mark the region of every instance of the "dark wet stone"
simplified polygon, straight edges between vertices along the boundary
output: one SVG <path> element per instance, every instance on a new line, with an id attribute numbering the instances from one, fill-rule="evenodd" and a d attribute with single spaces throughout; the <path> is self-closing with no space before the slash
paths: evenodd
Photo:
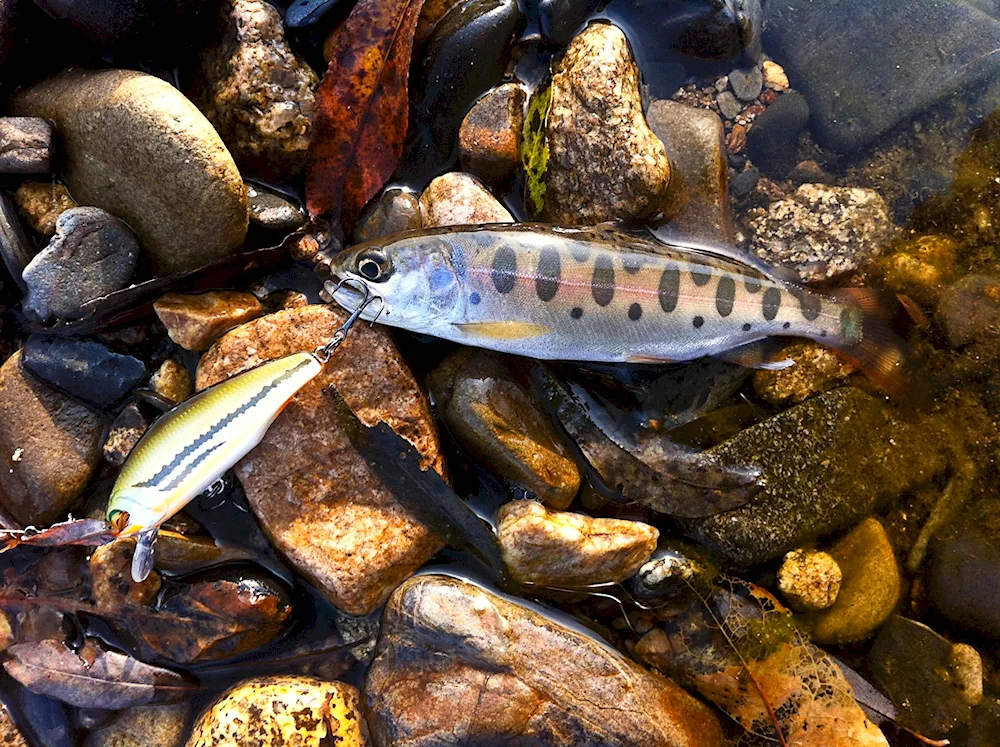
<path id="1" fill-rule="evenodd" d="M 247 189 L 250 223 L 254 226 L 268 231 L 290 233 L 306 223 L 306 215 L 299 206 L 290 200 L 284 198 L 276 193 L 254 185 L 248 184 Z"/>
<path id="2" fill-rule="evenodd" d="M 419 201 L 420 194 L 397 188 L 385 190 L 372 200 L 355 229 L 356 244 L 403 231 L 421 228 L 421 217 Z"/>
<path id="3" fill-rule="evenodd" d="M 176 52 L 177 43 L 196 36 L 195 30 L 204 26 L 204 13 L 198 14 L 203 7 L 212 5 L 198 0 L 86 0 L 35 0 L 36 4 L 54 18 L 70 27 L 86 40 L 98 46 L 133 51 L 144 57 L 153 52 Z"/>
<path id="4" fill-rule="evenodd" d="M 601 0 L 541 0 L 538 5 L 539 26 L 542 36 L 548 41 L 557 46 L 563 46 L 567 45 L 586 20 L 601 4 Z"/>
<path id="5" fill-rule="evenodd" d="M 845 152 L 857 150 L 921 110 L 999 71 L 1000 22 L 961 0 L 921 3 L 918 11 L 911 0 L 843 0 L 836 2 L 793 0 L 769 6 L 768 25 L 769 49 L 785 66 L 794 85 L 806 94 L 812 111 L 814 133 L 822 146 Z"/>
<path id="6" fill-rule="evenodd" d="M 43 119 L 31 117 L 0 117 L 0 173 L 13 174 L 45 174 L 51 171 L 53 163 L 53 146 L 54 132 L 50 123 Z"/>
<path id="7" fill-rule="evenodd" d="M 927 589 L 930 601 L 935 610 L 961 628 L 979 633 L 1000 641 L 1000 596 L 995 592 L 1000 585 L 1000 499 L 986 499 L 978 502 L 967 509 L 954 521 L 939 531 L 932 542 Z"/>
<path id="8" fill-rule="evenodd" d="M 427 48 L 422 67 L 411 77 L 416 101 L 411 129 L 413 133 L 402 162 L 406 173 L 425 179 L 427 171 L 440 169 L 449 159 L 456 142 L 461 122 L 476 99 L 499 82 L 505 69 L 514 32 L 522 23 L 522 14 L 515 0 L 469 0 L 448 12 L 437 26 Z"/>
<path id="9" fill-rule="evenodd" d="M 70 319 L 81 317 L 85 303 L 125 287 L 135 270 L 139 248 L 136 238 L 129 227 L 109 213 L 94 207 L 78 207 L 63 212 L 57 221 L 55 234 L 46 248 L 33 258 L 22 274 L 28 292 L 23 306 L 27 313 L 44 322 L 53 318 Z"/>
<path id="10" fill-rule="evenodd" d="M 655 101 L 649 108 L 647 119 L 650 128 L 663 144 L 671 166 L 671 175 L 662 209 L 664 218 L 670 221 L 656 230 L 659 240 L 683 239 L 713 243 L 731 244 L 734 240 L 734 230 L 730 211 L 723 123 L 716 113 L 671 101 Z"/>
<path id="11" fill-rule="evenodd" d="M 729 82 L 735 95 L 742 102 L 751 103 L 760 95 L 763 88 L 763 74 L 761 68 L 756 65 L 746 69 L 732 71 L 729 75 Z"/>
<path id="12" fill-rule="evenodd" d="M 944 328 L 949 344 L 954 348 L 961 348 L 973 343 L 996 340 L 1000 330 L 1000 279 L 991 276 L 979 275 L 968 275 L 947 288 L 941 295 L 936 314 L 937 320 Z"/>
<path id="13" fill-rule="evenodd" d="M 983 668 L 979 654 L 968 645 L 951 643 L 926 625 L 894 614 L 882 627 L 869 652 L 868 661 L 877 686 L 901 710 L 897 722 L 932 739 L 942 739 L 958 725 L 969 722 L 973 707 L 983 698 Z"/>
<path id="14" fill-rule="evenodd" d="M 739 566 L 751 566 L 774 558 L 819 536 L 850 526 L 869 514 L 873 508 L 930 479 L 944 468 L 945 460 L 933 441 L 915 427 L 896 419 L 884 404 L 859 390 L 847 387 L 824 393 L 746 430 L 707 452 L 730 465 L 754 464 L 764 471 L 764 489 L 746 506 L 708 519 L 683 521 L 687 534 L 720 551 Z"/>
<path id="15" fill-rule="evenodd" d="M 766 176 L 777 179 L 783 179 L 790 172 L 797 162 L 796 154 L 799 136 L 808 123 L 810 112 L 809 106 L 802 94 L 792 91 L 781 95 L 760 115 L 755 119 L 747 138 L 747 153 L 754 165 Z"/>
<path id="16" fill-rule="evenodd" d="M 0 193 L 0 254 L 10 274 L 19 285 L 23 286 L 22 276 L 24 269 L 32 259 L 33 253 L 24 232 L 15 205 L 4 195 Z"/>
<path id="17" fill-rule="evenodd" d="M 729 184 L 731 195 L 737 199 L 742 199 L 751 194 L 760 179 L 761 175 L 760 169 L 756 167 L 752 167 L 738 174 L 730 180 Z"/>
<path id="18" fill-rule="evenodd" d="M 723 117 L 728 120 L 735 120 L 737 116 L 741 113 L 743 106 L 733 93 L 729 91 L 723 91 L 717 98 L 717 103 Z"/>
<path id="19" fill-rule="evenodd" d="M 32 373 L 53 386 L 83 401 L 100 408 L 109 408 L 123 400 L 145 375 L 145 366 L 142 361 L 134 357 L 113 352 L 97 341 L 35 334 L 28 337 L 23 350 L 24 364 Z"/>

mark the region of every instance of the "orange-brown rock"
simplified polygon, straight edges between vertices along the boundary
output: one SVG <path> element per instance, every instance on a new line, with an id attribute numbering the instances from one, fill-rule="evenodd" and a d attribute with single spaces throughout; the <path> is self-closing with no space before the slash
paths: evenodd
<path id="1" fill-rule="evenodd" d="M 50 387 L 26 371 L 21 364 L 21 353 L 17 352 L 0 367 L 0 502 L 4 511 L 21 524 L 46 525 L 60 518 L 72 505 L 91 479 L 100 461 L 104 421 L 99 413 Z"/>
<path id="2" fill-rule="evenodd" d="M 228 330 L 263 314 L 263 307 L 257 298 L 249 293 L 230 291 L 213 291 L 196 295 L 169 293 L 163 296 L 154 303 L 154 310 L 173 341 L 187 350 L 203 351 Z"/>
<path id="3" fill-rule="evenodd" d="M 519 162 L 519 153 L 524 116 L 525 93 L 518 84 L 508 83 L 494 88 L 475 104 L 462 122 L 459 133 L 459 148 L 463 168 L 490 182 L 497 182 L 510 175 Z"/>
<path id="4" fill-rule="evenodd" d="M 150 379 L 150 385 L 157 394 L 178 405 L 191 395 L 193 388 L 193 382 L 190 373 L 177 358 L 169 358 L 162 363 L 160 367 Z"/>
<path id="5" fill-rule="evenodd" d="M 655 528 L 642 522 L 608 518 L 594 518 L 584 514 L 548 510 L 536 501 L 518 500 L 502 505 L 498 517 L 498 535 L 502 553 L 512 578 L 520 582 L 544 586 L 577 587 L 622 581 L 634 575 L 651 556 L 656 547 L 659 533 Z"/>
<path id="6" fill-rule="evenodd" d="M 418 449 L 432 468 L 443 473 L 443 461 L 428 402 L 385 329 L 358 324 L 322 373 L 293 399 L 269 430 L 261 444 L 237 465 L 236 473 L 263 528 L 277 548 L 340 609 L 352 615 L 368 614 L 382 604 L 395 586 L 408 577 L 441 547 L 441 540 L 407 514 L 348 441 L 323 390 L 333 385 L 364 423 L 371 425 L 384 420 Z M 202 357 L 195 381 L 199 390 L 260 363 L 292 353 L 311 350 L 328 340 L 347 317 L 341 310 L 313 305 L 280 311 L 249 322 L 225 335 Z"/>
<path id="7" fill-rule="evenodd" d="M 22 213 L 31 227 L 40 234 L 50 237 L 54 235 L 57 220 L 64 211 L 78 206 L 77 202 L 72 198 L 64 185 L 53 182 L 42 182 L 26 181 L 17 189 L 16 199 Z"/>
<path id="8" fill-rule="evenodd" d="M 462 744 L 617 745 L 656 745 L 660 747 L 721 747 L 724 743 L 719 722 L 710 710 L 665 677 L 647 671 L 598 640 L 466 581 L 441 575 L 423 575 L 407 582 L 392 595 L 383 617 L 381 635 L 362 690 L 375 744 L 423 747 L 454 742 L 457 734 Z"/>

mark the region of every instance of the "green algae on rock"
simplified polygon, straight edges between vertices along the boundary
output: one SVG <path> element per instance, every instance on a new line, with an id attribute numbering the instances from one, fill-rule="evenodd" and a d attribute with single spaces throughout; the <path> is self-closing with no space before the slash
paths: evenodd
<path id="1" fill-rule="evenodd" d="M 756 464 L 764 470 L 764 489 L 746 506 L 708 519 L 683 521 L 682 526 L 689 535 L 724 553 L 731 561 L 744 567 L 770 560 L 817 537 L 849 526 L 869 514 L 873 508 L 928 480 L 943 470 L 947 461 L 942 447 L 916 426 L 897 419 L 887 405 L 857 389 L 848 386 L 818 396 L 741 432 L 708 452 L 729 464 Z"/>
<path id="2" fill-rule="evenodd" d="M 552 101 L 552 86 L 547 85 L 532 96 L 529 102 L 527 114 L 524 119 L 520 149 L 520 158 L 525 174 L 525 203 L 537 216 L 544 212 L 546 188 L 545 181 L 550 153 L 546 137 L 547 121 Z"/>

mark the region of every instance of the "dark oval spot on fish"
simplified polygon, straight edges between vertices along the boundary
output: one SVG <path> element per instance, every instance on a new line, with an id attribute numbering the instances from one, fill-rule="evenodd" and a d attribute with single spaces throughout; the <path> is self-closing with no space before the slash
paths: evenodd
<path id="1" fill-rule="evenodd" d="M 558 292 L 561 273 L 560 257 L 557 250 L 550 247 L 541 249 L 535 284 L 537 294 L 540 300 L 547 302 L 553 299 Z"/>
<path id="2" fill-rule="evenodd" d="M 641 318 L 642 314 L 642 306 L 638 303 L 632 303 L 628 311 L 628 315 L 629 319 L 633 321 L 637 321 Z"/>
<path id="3" fill-rule="evenodd" d="M 704 321 L 703 317 L 699 316 L 695 316 L 693 320 L 693 325 L 696 329 L 700 329 L 703 325 Z"/>
<path id="4" fill-rule="evenodd" d="M 509 246 L 502 246 L 497 251 L 494 257 L 491 270 L 491 277 L 496 290 L 503 295 L 510 292 L 514 289 L 516 282 L 517 258 L 515 251 Z"/>
<path id="5" fill-rule="evenodd" d="M 822 302 L 820 298 L 805 291 L 801 291 L 798 298 L 801 308 L 802 316 L 808 321 L 814 321 L 820 314 Z"/>
<path id="6" fill-rule="evenodd" d="M 752 326 L 750 323 L 744 323 L 742 326 L 742 330 L 745 332 L 751 330 Z"/>
<path id="7" fill-rule="evenodd" d="M 721 317 L 727 317 L 732 313 L 734 305 L 736 286 L 734 279 L 728 276 L 724 276 L 719 282 L 716 291 L 716 307 L 718 312 Z"/>
<path id="8" fill-rule="evenodd" d="M 692 270 L 690 274 L 694 283 L 698 287 L 702 287 L 708 284 L 712 278 L 711 272 L 707 272 L 695 270 Z"/>
<path id="9" fill-rule="evenodd" d="M 606 254 L 600 254 L 595 261 L 591 285 L 592 295 L 596 303 L 602 307 L 609 305 L 613 299 L 615 291 L 615 272 L 611 258 Z"/>
<path id="10" fill-rule="evenodd" d="M 765 292 L 762 301 L 762 308 L 764 319 L 768 321 L 774 320 L 781 305 L 781 290 L 775 287 L 770 287 Z"/>
<path id="11" fill-rule="evenodd" d="M 669 313 L 675 310 L 678 302 L 680 281 L 680 273 L 679 268 L 675 265 L 670 265 L 663 272 L 660 279 L 658 295 L 661 308 L 664 312 Z"/>
<path id="12" fill-rule="evenodd" d="M 579 307 L 574 307 L 570 312 L 571 318 L 576 319 L 580 319 L 583 314 L 583 309 Z"/>
<path id="13" fill-rule="evenodd" d="M 744 280 L 744 284 L 747 291 L 752 294 L 755 294 L 760 291 L 762 287 L 762 283 L 759 278 L 747 277 Z"/>
<path id="14" fill-rule="evenodd" d="M 471 304 L 475 305 L 479 304 L 481 301 L 480 293 L 476 292 L 472 292 L 469 299 Z"/>

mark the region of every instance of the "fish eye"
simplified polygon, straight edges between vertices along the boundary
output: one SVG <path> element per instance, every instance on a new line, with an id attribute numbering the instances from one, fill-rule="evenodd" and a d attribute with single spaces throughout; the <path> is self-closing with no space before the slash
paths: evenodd
<path id="1" fill-rule="evenodd" d="M 387 257 L 382 253 L 378 251 L 367 251 L 359 256 L 357 263 L 357 270 L 359 275 L 367 280 L 374 282 L 381 282 L 387 279 L 390 273 L 391 266 Z"/>

